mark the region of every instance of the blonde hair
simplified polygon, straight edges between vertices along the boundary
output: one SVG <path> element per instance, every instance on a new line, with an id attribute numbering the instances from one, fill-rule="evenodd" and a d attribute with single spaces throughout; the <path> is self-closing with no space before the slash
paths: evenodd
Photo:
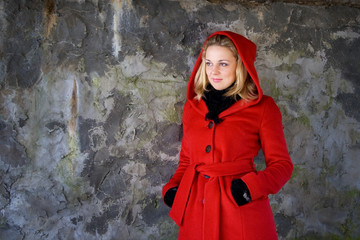
<path id="1" fill-rule="evenodd" d="M 209 39 L 206 43 L 203 48 L 202 56 L 202 61 L 197 72 L 195 76 L 195 88 L 194 90 L 196 94 L 195 99 L 200 100 L 204 96 L 204 92 L 207 91 L 207 86 L 210 84 L 206 73 L 206 63 L 205 59 L 206 55 L 206 51 L 209 46 L 218 46 L 227 47 L 233 54 L 237 61 L 236 72 L 236 76 L 235 83 L 225 94 L 225 96 L 232 97 L 236 99 L 238 95 L 243 99 L 249 101 L 254 100 L 258 98 L 258 93 L 257 88 L 254 82 L 251 78 L 243 64 L 241 59 L 234 44 L 228 37 L 221 35 L 215 35 Z"/>

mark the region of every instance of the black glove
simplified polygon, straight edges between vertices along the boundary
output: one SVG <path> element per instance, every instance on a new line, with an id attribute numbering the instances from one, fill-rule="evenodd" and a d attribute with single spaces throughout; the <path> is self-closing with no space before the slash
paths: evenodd
<path id="1" fill-rule="evenodd" d="M 250 202 L 251 200 L 250 192 L 246 184 L 240 179 L 236 179 L 232 181 L 231 187 L 231 191 L 234 199 L 238 205 L 239 206 L 241 206 Z"/>
<path id="2" fill-rule="evenodd" d="M 165 193 L 164 198 L 164 200 L 165 204 L 171 208 L 173 204 L 174 199 L 177 192 L 178 187 L 175 187 L 170 189 Z"/>

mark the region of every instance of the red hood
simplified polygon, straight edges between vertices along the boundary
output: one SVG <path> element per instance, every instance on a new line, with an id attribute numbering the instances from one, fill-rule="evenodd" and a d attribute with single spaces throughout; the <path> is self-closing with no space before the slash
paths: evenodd
<path id="1" fill-rule="evenodd" d="M 241 108 L 247 107 L 254 104 L 258 103 L 261 99 L 263 95 L 262 90 L 260 86 L 258 76 L 254 64 L 256 56 L 256 45 L 252 42 L 246 38 L 240 35 L 233 32 L 227 31 L 219 31 L 210 35 L 205 41 L 204 46 L 208 39 L 215 35 L 222 35 L 226 36 L 231 39 L 236 47 L 240 57 L 243 63 L 254 82 L 258 90 L 259 96 L 257 100 L 249 102 L 245 102 L 241 100 L 242 104 L 235 104 L 235 106 L 230 108 L 231 111 L 226 110 L 222 115 L 226 115 Z M 204 104 L 194 99 L 196 95 L 194 91 L 194 86 L 195 76 L 198 69 L 202 61 L 202 54 L 203 50 L 201 50 L 200 54 L 196 62 L 188 84 L 187 95 L 187 100 L 191 102 L 194 107 L 199 110 L 202 114 L 207 113 L 206 107 L 204 109 Z"/>

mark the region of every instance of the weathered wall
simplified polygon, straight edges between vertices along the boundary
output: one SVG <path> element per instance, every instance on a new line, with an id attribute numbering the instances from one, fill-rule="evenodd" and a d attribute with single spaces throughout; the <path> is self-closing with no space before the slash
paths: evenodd
<path id="1" fill-rule="evenodd" d="M 203 40 L 212 32 L 218 30 L 232 30 L 246 36 L 258 44 L 257 68 L 265 93 L 274 97 L 283 114 L 284 130 L 295 169 L 292 179 L 279 193 L 270 197 L 280 239 L 360 239 L 360 176 L 359 172 L 360 138 L 359 96 L 360 92 L 360 10 L 354 1 L 335 1 L 337 6 L 307 5 L 262 1 L 242 1 L 138 0 L 88 1 L 82 0 L 48 1 L 2 0 L 0 4 L 0 157 L 0 239 L 176 239 L 177 228 L 167 215 L 169 210 L 161 201 L 161 188 L 176 168 L 181 139 L 181 113 L 185 98 L 187 81 Z M 264 165 L 259 156 L 258 168 Z"/>

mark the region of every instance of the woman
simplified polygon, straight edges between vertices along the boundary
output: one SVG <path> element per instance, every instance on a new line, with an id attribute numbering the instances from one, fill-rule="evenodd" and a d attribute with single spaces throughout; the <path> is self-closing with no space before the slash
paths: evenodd
<path id="1" fill-rule="evenodd" d="M 232 32 L 223 31 L 212 34 L 207 39 L 196 63 L 188 84 L 187 97 L 183 112 L 183 137 L 178 168 L 172 178 L 163 188 L 163 200 L 171 208 L 170 216 L 179 226 L 179 239 L 194 240 L 207 239 L 218 239 L 225 240 L 244 239 L 248 240 L 257 239 L 277 239 L 275 224 L 268 198 L 268 194 L 275 194 L 290 179 L 293 168 L 288 152 L 283 132 L 281 114 L 273 98 L 263 95 L 254 65 L 256 54 L 256 45 L 242 36 Z M 265 157 L 266 169 L 262 171 L 257 171 L 254 164 L 254 158 L 261 148 Z"/>

